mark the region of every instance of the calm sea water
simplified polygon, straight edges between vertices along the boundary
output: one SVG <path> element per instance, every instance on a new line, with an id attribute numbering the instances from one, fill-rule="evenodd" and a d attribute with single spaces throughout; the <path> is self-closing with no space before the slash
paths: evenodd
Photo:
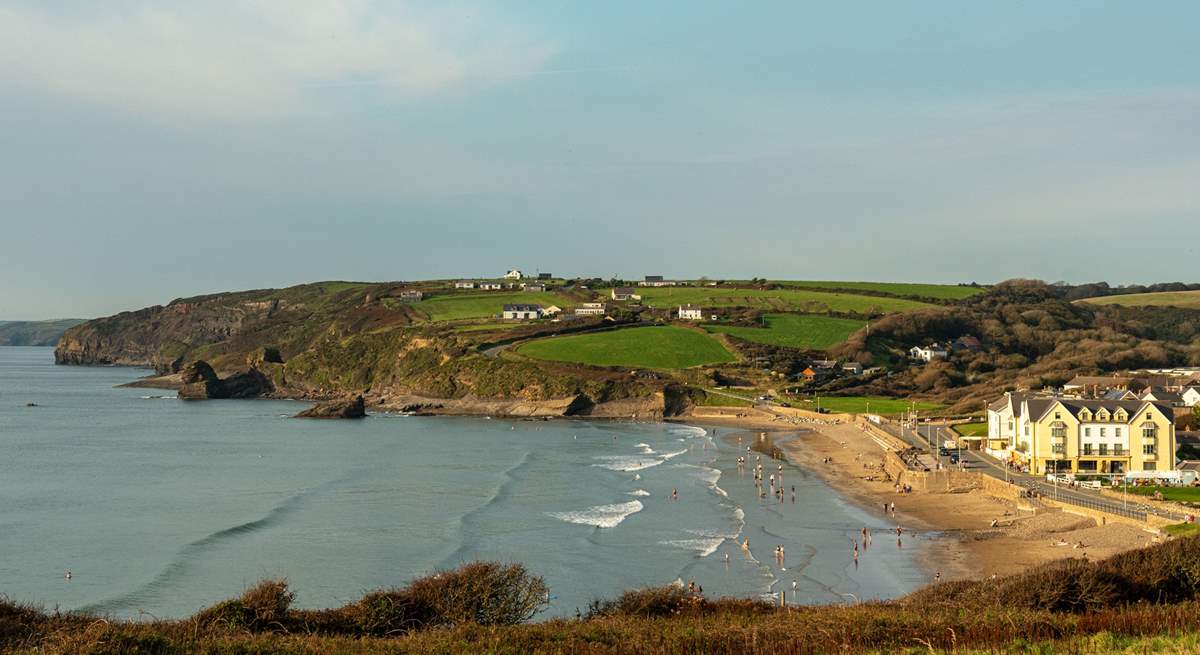
<path id="1" fill-rule="evenodd" d="M 797 486 L 797 503 L 758 499 L 750 471 L 739 473 L 734 460 L 745 449 L 733 432 L 673 424 L 563 421 L 542 422 L 374 415 L 363 421 L 310 421 L 287 418 L 307 405 L 288 401 L 179 401 L 169 392 L 114 387 L 144 373 L 135 369 L 57 367 L 48 348 L 0 348 L 0 593 L 19 600 L 125 616 L 183 617 L 266 576 L 285 576 L 298 593 L 297 605 L 325 608 L 354 600 L 365 592 L 477 558 L 519 561 L 548 580 L 553 598 L 546 615 L 572 615 L 595 597 L 610 597 L 625 589 L 694 579 L 709 594 L 755 597 L 798 586 L 800 603 L 899 596 L 928 580 L 913 561 L 925 545 L 923 536 L 907 537 L 899 549 L 890 523 L 852 505 L 813 475 L 785 464 L 784 484 Z M 877 534 L 855 567 L 850 543 L 865 525 Z M 772 552 L 785 544 L 788 561 L 780 567 Z M 737 547 L 748 537 L 750 552 Z"/>

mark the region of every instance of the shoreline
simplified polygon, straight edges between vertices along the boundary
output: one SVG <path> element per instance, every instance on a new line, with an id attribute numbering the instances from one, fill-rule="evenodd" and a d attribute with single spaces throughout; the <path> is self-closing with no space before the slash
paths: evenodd
<path id="1" fill-rule="evenodd" d="M 524 420 L 577 420 L 611 422 L 662 422 L 728 430 L 767 432 L 775 437 L 791 432 L 792 438 L 771 441 L 790 463 L 810 471 L 859 509 L 891 520 L 907 530 L 936 535 L 917 562 L 932 578 L 940 572 L 942 580 L 968 579 L 1015 573 L 1034 565 L 1072 557 L 1102 558 L 1160 541 L 1149 532 L 1127 524 L 1096 525 L 1095 520 L 1061 511 L 1034 513 L 1019 509 L 1014 501 L 997 498 L 979 490 L 896 493 L 892 482 L 865 479 L 873 475 L 880 479 L 884 451 L 856 425 L 833 417 L 801 420 L 752 408 L 723 408 L 733 414 L 699 415 L 691 412 L 675 415 L 619 411 L 574 416 L 562 413 L 565 402 L 475 399 L 442 399 L 402 396 L 367 404 L 373 411 L 402 412 L 402 407 L 418 407 L 407 414 Z M 148 375 L 119 387 L 174 389 L 167 376 Z M 317 403 L 341 396 L 264 396 L 260 399 Z M 895 517 L 882 511 L 884 503 L 896 502 Z"/>
<path id="2" fill-rule="evenodd" d="M 978 489 L 897 493 L 893 482 L 882 474 L 883 450 L 855 424 L 822 425 L 778 445 L 789 461 L 813 471 L 838 491 L 874 515 L 883 515 L 883 503 L 896 503 L 895 523 L 905 528 L 938 535 L 924 555 L 922 563 L 932 576 L 940 572 L 942 580 L 973 579 L 1017 573 L 1030 567 L 1067 558 L 1103 558 L 1161 541 L 1156 535 L 1132 525 L 1115 522 L 1099 525 L 1091 518 L 1058 510 L 1036 512 L 1020 509 L 1014 501 L 998 498 Z"/>

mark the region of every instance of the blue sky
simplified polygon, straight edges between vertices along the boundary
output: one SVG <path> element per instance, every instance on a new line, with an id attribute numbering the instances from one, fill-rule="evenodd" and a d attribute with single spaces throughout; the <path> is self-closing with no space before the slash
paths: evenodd
<path id="1" fill-rule="evenodd" d="M 985 282 L 1017 277 L 1122 283 L 1196 279 L 1194 235 L 1200 204 L 1200 4 L 1192 2 L 932 2 L 781 3 L 622 2 L 421 3 L 299 0 L 185 3 L 6 0 L 0 8 L 0 319 L 101 315 L 199 293 L 334 279 L 387 280 L 496 274 L 510 267 L 583 275 L 644 275 Z"/>

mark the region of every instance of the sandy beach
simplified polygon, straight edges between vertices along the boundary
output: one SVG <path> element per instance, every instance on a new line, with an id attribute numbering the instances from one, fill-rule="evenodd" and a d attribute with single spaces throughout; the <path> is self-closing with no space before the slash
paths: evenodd
<path id="1" fill-rule="evenodd" d="M 885 517 L 884 503 L 896 503 L 895 522 L 909 532 L 937 532 L 945 538 L 937 539 L 922 563 L 932 576 L 939 572 L 944 580 L 976 578 L 1015 573 L 1041 563 L 1072 557 L 1096 559 L 1155 543 L 1156 535 L 1132 525 L 1117 522 L 1100 525 L 1092 518 L 1059 511 L 1040 513 L 1019 510 L 1015 503 L 977 489 L 940 492 L 898 493 L 883 472 L 883 449 L 856 425 L 813 422 L 797 425 L 755 416 L 716 418 L 704 417 L 702 423 L 748 431 L 767 432 L 768 438 L 793 463 L 816 473 L 863 508 Z"/>

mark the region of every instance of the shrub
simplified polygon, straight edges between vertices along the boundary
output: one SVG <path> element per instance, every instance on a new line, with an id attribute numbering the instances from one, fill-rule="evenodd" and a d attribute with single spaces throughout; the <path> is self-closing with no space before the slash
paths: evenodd
<path id="1" fill-rule="evenodd" d="M 435 624 L 444 625 L 475 623 L 482 625 L 512 625 L 526 621 L 533 617 L 547 601 L 548 588 L 541 577 L 531 575 L 522 565 L 491 562 L 474 562 L 449 571 L 444 571 L 414 581 L 405 589 L 414 608 L 429 607 L 433 609 Z"/>
<path id="2" fill-rule="evenodd" d="M 437 622 L 438 617 L 437 608 L 406 590 L 383 590 L 367 594 L 357 602 L 342 608 L 342 612 L 354 628 L 362 633 L 376 635 L 390 635 L 423 628 Z"/>
<path id="3" fill-rule="evenodd" d="M 691 594 L 680 585 L 669 585 L 628 591 L 614 600 L 601 601 L 597 600 L 592 602 L 589 607 L 589 618 L 604 616 L 624 616 L 659 617 L 677 614 L 687 609 L 695 609 L 703 606 L 705 602 L 702 597 Z"/>
<path id="4" fill-rule="evenodd" d="M 296 594 L 289 589 L 286 579 L 262 580 L 254 586 L 246 590 L 240 598 L 221 602 L 200 612 L 195 616 L 195 620 L 202 624 L 237 629 L 264 630 L 273 627 L 281 627 L 288 617 L 288 610 Z"/>

